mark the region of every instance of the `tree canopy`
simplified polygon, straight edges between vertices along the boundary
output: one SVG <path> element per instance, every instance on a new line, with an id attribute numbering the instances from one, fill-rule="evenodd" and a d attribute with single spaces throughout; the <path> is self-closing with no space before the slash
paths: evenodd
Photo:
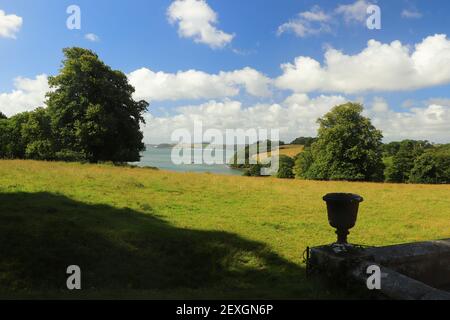
<path id="1" fill-rule="evenodd" d="M 114 70 L 102 62 L 96 54 L 89 50 L 80 48 L 69 48 L 64 50 L 65 60 L 58 76 L 49 77 L 49 85 L 54 90 L 47 94 L 47 104 L 53 130 L 57 132 L 55 143 L 56 150 L 68 150 L 82 154 L 89 162 L 107 161 L 122 162 L 139 160 L 139 154 L 145 147 L 143 143 L 143 134 L 140 130 L 140 123 L 144 123 L 143 113 L 147 110 L 148 103 L 144 101 L 134 101 L 132 95 L 135 90 L 128 82 L 126 75 L 120 71 Z"/>
<path id="2" fill-rule="evenodd" d="M 303 178 L 319 180 L 382 181 L 383 179 L 382 144 L 382 133 L 373 126 L 370 120 L 362 115 L 363 105 L 356 103 L 347 103 L 335 107 L 323 117 L 318 120 L 319 128 L 317 141 L 312 144 L 311 148 L 307 148 L 304 153 L 299 155 L 297 162 L 296 174 Z"/>
<path id="3" fill-rule="evenodd" d="M 444 150 L 439 148 L 436 150 L 428 150 L 418 157 L 414 163 L 414 166 L 411 170 L 409 182 L 413 183 L 436 184 L 450 184 L 450 150 Z"/>
<path id="4" fill-rule="evenodd" d="M 284 155 L 280 155 L 279 158 L 279 168 L 276 176 L 277 178 L 286 179 L 291 179 L 295 177 L 294 173 L 293 172 L 294 164 L 294 159 L 288 156 Z"/>
<path id="5" fill-rule="evenodd" d="M 139 161 L 140 152 L 144 150 L 143 134 L 140 130 L 140 124 L 144 122 L 143 114 L 148 109 L 148 103 L 144 101 L 135 101 L 132 96 L 135 90 L 128 82 L 126 75 L 120 71 L 113 70 L 103 62 L 90 50 L 75 47 L 64 49 L 65 58 L 59 74 L 48 79 L 51 90 L 47 95 L 47 108 L 38 108 L 31 112 L 26 112 L 7 118 L 0 114 L 0 158 L 20 158 L 42 160 L 82 161 L 97 162 L 102 161 L 123 162 Z"/>
<path id="6" fill-rule="evenodd" d="M 311 137 L 299 137 L 295 139 L 290 143 L 293 145 L 302 145 L 306 147 L 310 147 L 316 140 L 317 142 L 317 138 Z"/>
<path id="7" fill-rule="evenodd" d="M 433 147 L 428 141 L 402 140 L 404 141 L 391 143 L 386 146 L 384 151 L 388 150 L 387 157 L 391 156 L 391 161 L 387 161 L 387 166 L 385 172 L 385 179 L 389 182 L 399 182 L 397 183 L 409 182 L 411 171 L 413 169 L 415 160 L 424 153 L 428 149 Z"/>

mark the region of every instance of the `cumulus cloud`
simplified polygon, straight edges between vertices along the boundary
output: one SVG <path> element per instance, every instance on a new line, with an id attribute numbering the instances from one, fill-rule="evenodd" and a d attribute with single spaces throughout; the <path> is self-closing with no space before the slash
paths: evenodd
<path id="1" fill-rule="evenodd" d="M 409 139 L 427 140 L 438 143 L 449 143 L 450 121 L 450 106 L 433 104 L 423 107 L 412 107 L 406 112 L 398 112 L 388 107 L 387 103 L 381 98 L 376 98 L 367 112 L 373 123 L 376 127 L 382 130 L 386 141 Z"/>
<path id="2" fill-rule="evenodd" d="M 428 37 L 416 45 L 412 53 L 408 46 L 404 45 L 399 41 L 395 41 L 389 44 L 384 44 L 371 39 L 364 50 L 354 55 L 347 55 L 338 50 L 330 48 L 326 51 L 323 66 L 315 59 L 303 56 L 297 57 L 294 62 L 282 65 L 283 74 L 276 79 L 276 85 L 282 89 L 288 89 L 298 92 L 309 92 L 313 91 L 330 92 L 355 93 L 371 91 L 391 91 L 410 90 L 445 84 L 450 82 L 450 40 L 443 34 Z"/>
<path id="3" fill-rule="evenodd" d="M 360 23 L 365 22 L 368 16 L 367 10 L 372 4 L 371 2 L 364 0 L 358 0 L 352 4 L 340 5 L 336 8 L 328 12 L 323 11 L 319 6 L 313 6 L 311 10 L 307 11 L 301 12 L 294 18 L 283 24 L 278 27 L 277 34 L 280 35 L 287 32 L 291 32 L 300 37 L 304 37 L 332 32 L 334 26 L 338 25 L 342 19 L 348 24 L 355 22 Z"/>
<path id="4" fill-rule="evenodd" d="M 367 11 L 368 7 L 374 3 L 364 0 L 359 0 L 351 4 L 344 5 L 340 5 L 335 9 L 336 14 L 342 15 L 343 18 L 346 23 L 358 22 L 357 23 L 365 22 L 367 18 Z"/>
<path id="5" fill-rule="evenodd" d="M 239 101 L 227 99 L 220 101 L 214 100 L 198 105 L 191 105 L 178 108 L 174 115 L 157 117 L 147 114 L 147 123 L 143 128 L 146 143 L 170 142 L 170 138 L 173 131 L 181 128 L 193 131 L 194 121 L 201 121 L 205 130 L 212 128 L 222 130 L 223 133 L 227 129 L 250 129 L 255 128 L 280 129 L 280 139 L 288 142 L 299 136 L 316 136 L 318 127 L 317 120 L 329 111 L 335 106 L 348 102 L 346 97 L 339 95 L 321 95 L 313 98 L 305 94 L 293 94 L 280 103 L 260 104 L 245 106 Z M 423 107 L 410 108 L 406 113 L 393 110 L 383 98 L 377 97 L 370 103 L 366 105 L 365 115 L 371 118 L 372 122 L 377 128 L 382 130 L 386 142 L 395 140 L 412 139 L 428 140 L 434 142 L 448 143 L 448 132 L 450 132 L 450 106 L 445 106 L 434 104 Z"/>
<path id="6" fill-rule="evenodd" d="M 207 3 L 205 0 L 175 0 L 170 6 L 167 11 L 168 20 L 173 24 L 178 23 L 178 33 L 180 37 L 189 38 L 193 38 L 196 43 L 201 43 L 206 44 L 213 48 L 221 48 L 231 42 L 235 35 L 226 33 L 224 31 L 217 29 L 216 25 L 218 21 L 217 14 Z"/>
<path id="7" fill-rule="evenodd" d="M 295 94 L 280 103 L 258 104 L 245 107 L 241 101 L 226 99 L 222 101 L 212 100 L 199 105 L 191 105 L 178 108 L 176 114 L 168 116 L 158 117 L 147 114 L 147 124 L 143 127 L 146 143 L 168 142 L 174 130 L 182 128 L 193 130 L 194 121 L 202 121 L 205 130 L 212 128 L 221 130 L 232 129 L 250 129 L 254 128 L 279 129 L 282 139 L 289 141 L 299 136 L 315 135 L 317 130 L 316 120 L 334 106 L 346 102 L 345 98 L 341 96 L 320 96 L 316 98 L 311 98 L 304 94 Z"/>
<path id="8" fill-rule="evenodd" d="M 450 107 L 450 98 L 431 98 L 426 101 L 427 104 L 436 104 L 448 107 Z"/>
<path id="9" fill-rule="evenodd" d="M 299 37 L 304 37 L 312 35 L 316 35 L 325 32 L 330 32 L 331 29 L 328 23 L 329 20 L 331 20 L 331 16 L 327 14 L 318 6 L 314 6 L 311 10 L 299 13 L 297 17 L 281 25 L 277 30 L 277 34 L 280 35 L 286 32 L 292 32 Z"/>
<path id="10" fill-rule="evenodd" d="M 89 33 L 85 35 L 85 39 L 92 42 L 96 42 L 100 41 L 100 39 L 96 34 L 92 33 Z"/>
<path id="11" fill-rule="evenodd" d="M 2 10 L 0 10 L 0 37 L 15 39 L 17 33 L 20 29 L 23 23 L 23 18 L 13 14 L 8 15 Z"/>
<path id="12" fill-rule="evenodd" d="M 294 93 L 278 103 L 262 103 L 250 105 L 246 105 L 241 101 L 226 98 L 222 100 L 213 100 L 197 105 L 188 105 L 177 108 L 173 114 L 162 116 L 154 116 L 149 113 L 145 115 L 148 124 L 142 126 L 146 143 L 169 142 L 172 132 L 176 129 L 183 128 L 192 129 L 195 121 L 202 121 L 205 129 L 212 128 L 223 130 L 228 129 L 248 129 L 255 128 L 280 129 L 281 140 L 290 141 L 299 136 L 316 136 L 318 126 L 317 119 L 330 111 L 332 107 L 349 101 L 348 97 L 341 95 L 320 95 L 316 97 L 312 97 L 304 93 Z M 408 139 L 421 139 L 436 142 L 448 143 L 450 128 L 450 103 L 448 98 L 433 98 L 419 103 L 413 101 L 407 110 L 395 111 L 382 97 L 376 97 L 371 102 L 366 104 L 365 114 L 371 118 L 374 125 L 383 131 L 385 141 Z M 14 88 L 10 93 L 0 93 L 0 111 L 10 116 L 20 112 L 29 111 L 45 104 L 45 95 L 49 90 L 46 75 L 40 75 L 33 79 L 20 77 L 15 79 Z M 225 76 L 233 76 L 233 73 L 229 73 Z"/>
<path id="13" fill-rule="evenodd" d="M 210 74 L 200 71 L 194 70 L 182 71 L 175 73 L 155 72 L 146 68 L 142 68 L 130 73 L 128 76 L 130 83 L 136 88 L 135 98 L 151 101 L 176 100 L 189 99 L 208 99 L 230 97 L 238 95 L 242 86 L 250 95 L 261 97 L 268 97 L 271 93 L 269 87 L 271 80 L 261 73 L 249 67 L 243 69 L 229 72 L 221 72 L 218 74 Z"/>
<path id="14" fill-rule="evenodd" d="M 30 111 L 40 106 L 44 106 L 45 95 L 49 90 L 47 75 L 43 74 L 33 79 L 19 77 L 14 80 L 14 85 L 15 89 L 9 93 L 0 93 L 0 111 L 4 113 L 5 115 L 10 116 L 21 112 Z"/>

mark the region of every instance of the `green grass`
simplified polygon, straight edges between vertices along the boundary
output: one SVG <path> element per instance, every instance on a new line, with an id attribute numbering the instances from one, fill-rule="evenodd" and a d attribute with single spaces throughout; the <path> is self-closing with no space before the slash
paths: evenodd
<path id="1" fill-rule="evenodd" d="M 318 279 L 307 279 L 301 255 L 306 247 L 330 243 L 335 240 L 334 232 L 328 225 L 322 196 L 329 192 L 355 192 L 364 197 L 356 227 L 351 231 L 350 241 L 361 244 L 382 245 L 450 237 L 450 186 L 403 185 L 363 183 L 296 181 L 268 178 L 254 178 L 160 171 L 107 166 L 25 161 L 0 161 L 0 298 L 28 297 L 33 298 L 248 298 L 337 298 L 354 297 L 351 293 L 332 287 Z M 82 268 L 82 291 L 73 293 L 65 289 L 67 265 L 77 264 Z"/>
<path id="2" fill-rule="evenodd" d="M 293 158 L 299 154 L 300 153 L 304 151 L 304 146 L 300 145 L 283 145 L 279 147 L 279 155 L 285 155 L 289 157 Z M 266 159 L 266 158 L 271 156 L 271 152 L 264 152 L 266 153 L 262 153 L 253 156 L 254 160 L 256 158 L 261 161 L 261 160 Z"/>

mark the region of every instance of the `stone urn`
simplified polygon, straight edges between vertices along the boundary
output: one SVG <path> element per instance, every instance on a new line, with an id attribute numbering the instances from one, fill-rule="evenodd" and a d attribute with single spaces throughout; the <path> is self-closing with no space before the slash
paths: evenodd
<path id="1" fill-rule="evenodd" d="M 364 199 L 360 196 L 355 194 L 345 193 L 331 193 L 324 196 L 323 199 L 327 205 L 328 219 L 331 226 L 336 229 L 337 239 L 337 244 L 347 245 L 347 237 L 350 229 L 354 227 L 357 219 L 359 205 Z"/>

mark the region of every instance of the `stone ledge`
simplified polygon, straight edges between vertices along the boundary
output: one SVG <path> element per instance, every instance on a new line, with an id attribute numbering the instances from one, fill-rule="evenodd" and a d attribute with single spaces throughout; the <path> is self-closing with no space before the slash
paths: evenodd
<path id="1" fill-rule="evenodd" d="M 450 292 L 447 291 L 450 286 L 450 239 L 434 241 L 413 243 L 392 246 L 368 248 L 350 247 L 344 252 L 336 252 L 335 247 L 329 246 L 311 248 L 308 268 L 324 273 L 348 282 L 354 282 L 367 290 L 366 282 L 369 275 L 366 272 L 368 266 L 373 265 L 379 266 L 383 275 L 380 293 L 388 298 L 406 300 L 450 300 Z"/>

